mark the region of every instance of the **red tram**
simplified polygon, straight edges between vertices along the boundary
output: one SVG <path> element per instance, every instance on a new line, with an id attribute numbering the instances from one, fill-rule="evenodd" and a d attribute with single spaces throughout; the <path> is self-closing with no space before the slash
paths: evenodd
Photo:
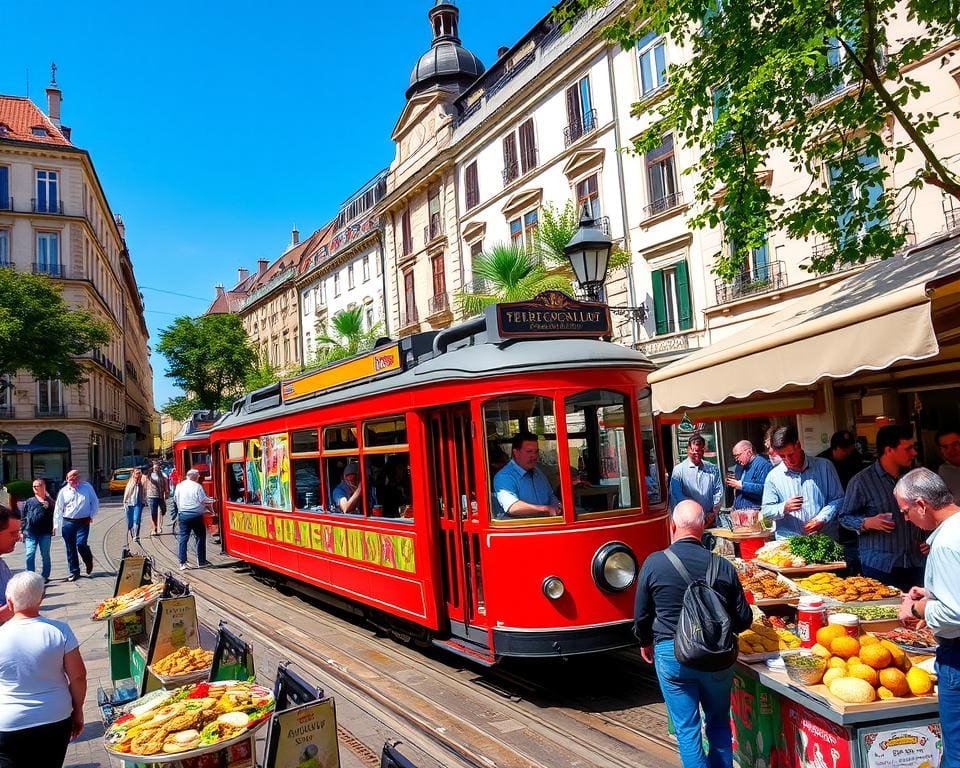
<path id="1" fill-rule="evenodd" d="M 187 470 L 196 469 L 200 472 L 200 481 L 208 495 L 215 498 L 215 486 L 211 469 L 210 430 L 222 414 L 212 411 L 194 411 L 173 440 L 174 466 L 179 480 L 185 478 Z M 207 531 L 214 536 L 219 536 L 219 516 L 208 511 L 204 515 Z"/>
<path id="2" fill-rule="evenodd" d="M 273 573 L 346 599 L 395 635 L 433 642 L 486 664 L 503 657 L 552 657 L 603 651 L 632 644 L 633 585 L 644 557 L 668 544 L 667 512 L 646 378 L 653 365 L 637 351 L 598 339 L 610 330 L 597 330 L 594 338 L 510 338 L 496 310 L 487 317 L 445 331 L 414 335 L 344 362 L 250 393 L 209 430 L 217 498 L 221 501 L 224 551 Z M 521 431 L 538 436 L 541 466 L 561 502 L 560 514 L 544 517 L 507 518 L 492 487 L 497 470 L 511 456 L 511 437 Z M 609 326 L 609 311 L 602 305 L 576 303 L 558 294 L 539 298 L 563 308 L 561 337 L 577 324 L 572 307 L 589 308 Z M 360 492 L 348 513 L 332 501 L 346 470 L 358 472 Z"/>

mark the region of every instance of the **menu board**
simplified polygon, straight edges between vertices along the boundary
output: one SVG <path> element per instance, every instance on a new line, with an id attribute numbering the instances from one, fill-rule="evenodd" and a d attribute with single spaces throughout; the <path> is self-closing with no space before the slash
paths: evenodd
<path id="1" fill-rule="evenodd" d="M 273 729 L 279 733 L 275 752 L 268 757 L 267 768 L 340 768 L 340 760 L 338 747 L 335 705 L 331 697 L 274 713 Z"/>
<path id="2" fill-rule="evenodd" d="M 200 646 L 199 629 L 195 597 L 191 595 L 182 597 L 163 599 L 158 601 L 145 663 L 149 665 L 164 658 L 178 649 L 185 646 L 196 648 Z M 160 681 L 152 674 L 144 674 L 140 695 L 160 687 Z"/>
<path id="3" fill-rule="evenodd" d="M 113 595 L 115 597 L 131 591 L 145 584 L 150 580 L 147 576 L 147 558 L 141 555 L 129 555 L 121 560 Z"/>
<path id="4" fill-rule="evenodd" d="M 861 728 L 858 733 L 858 739 L 860 743 L 861 768 L 939 768 L 942 761 L 942 733 L 940 720 L 890 724 Z"/>

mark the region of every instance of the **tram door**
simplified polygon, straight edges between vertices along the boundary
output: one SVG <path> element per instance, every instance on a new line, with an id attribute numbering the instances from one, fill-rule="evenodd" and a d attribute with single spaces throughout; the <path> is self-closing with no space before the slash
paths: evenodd
<path id="1" fill-rule="evenodd" d="M 432 512 L 439 520 L 442 578 L 444 595 L 451 633 L 484 646 L 488 646 L 486 613 L 484 603 L 480 548 L 481 539 L 473 456 L 472 423 L 468 407 L 461 405 L 434 411 L 429 416 L 433 473 Z"/>

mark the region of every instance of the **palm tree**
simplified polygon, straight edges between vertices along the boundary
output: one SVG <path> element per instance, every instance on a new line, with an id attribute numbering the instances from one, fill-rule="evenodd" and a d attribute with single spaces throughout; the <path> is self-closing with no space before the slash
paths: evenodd
<path id="1" fill-rule="evenodd" d="M 323 365 L 350 357 L 373 348 L 375 341 L 382 333 L 382 325 L 378 322 L 368 330 L 363 329 L 363 307 L 357 306 L 337 313 L 331 320 L 332 337 L 325 334 L 316 336 L 318 348 L 316 359 L 317 364 Z M 319 335 L 323 327 L 318 323 L 316 329 Z"/>
<path id="2" fill-rule="evenodd" d="M 561 271 L 573 278 L 572 271 L 565 249 L 580 226 L 580 213 L 572 200 L 568 200 L 562 210 L 548 203 L 543 208 L 536 236 L 536 251 L 549 269 Z M 623 268 L 630 263 L 630 254 L 614 246 L 609 257 L 608 270 Z"/>
<path id="3" fill-rule="evenodd" d="M 468 316 L 480 314 L 486 306 L 497 303 L 522 301 L 527 300 L 546 290 L 558 290 L 570 293 L 572 288 L 570 277 L 547 268 L 537 256 L 528 252 L 523 246 L 517 243 L 495 245 L 490 251 L 481 253 L 473 260 L 474 290 L 457 292 L 455 298 L 459 311 Z"/>

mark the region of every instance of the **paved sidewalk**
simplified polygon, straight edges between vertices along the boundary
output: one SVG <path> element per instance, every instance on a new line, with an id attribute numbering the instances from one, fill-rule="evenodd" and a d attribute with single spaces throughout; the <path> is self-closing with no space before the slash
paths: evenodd
<path id="1" fill-rule="evenodd" d="M 41 610 L 42 615 L 68 623 L 80 642 L 81 653 L 88 671 L 88 691 L 84 712 L 86 726 L 80 737 L 69 746 L 63 768 L 105 768 L 112 764 L 102 745 L 103 728 L 97 703 L 97 690 L 100 686 L 111 688 L 111 683 L 107 645 L 107 623 L 93 622 L 90 617 L 97 605 L 113 593 L 115 573 L 104 561 L 103 540 L 109 526 L 124 514 L 119 502 L 104 498 L 101 502 L 100 512 L 91 525 L 89 542 L 94 555 L 94 570 L 89 577 L 83 575 L 76 583 L 64 581 L 69 574 L 66 563 L 66 554 L 62 539 L 58 537 L 53 540 L 51 550 L 53 569 Z M 14 572 L 24 570 L 24 551 L 22 543 L 18 543 L 15 551 L 3 558 Z M 120 552 L 111 553 L 110 557 L 119 560 Z M 38 552 L 36 567 L 40 568 L 40 556 Z"/>

